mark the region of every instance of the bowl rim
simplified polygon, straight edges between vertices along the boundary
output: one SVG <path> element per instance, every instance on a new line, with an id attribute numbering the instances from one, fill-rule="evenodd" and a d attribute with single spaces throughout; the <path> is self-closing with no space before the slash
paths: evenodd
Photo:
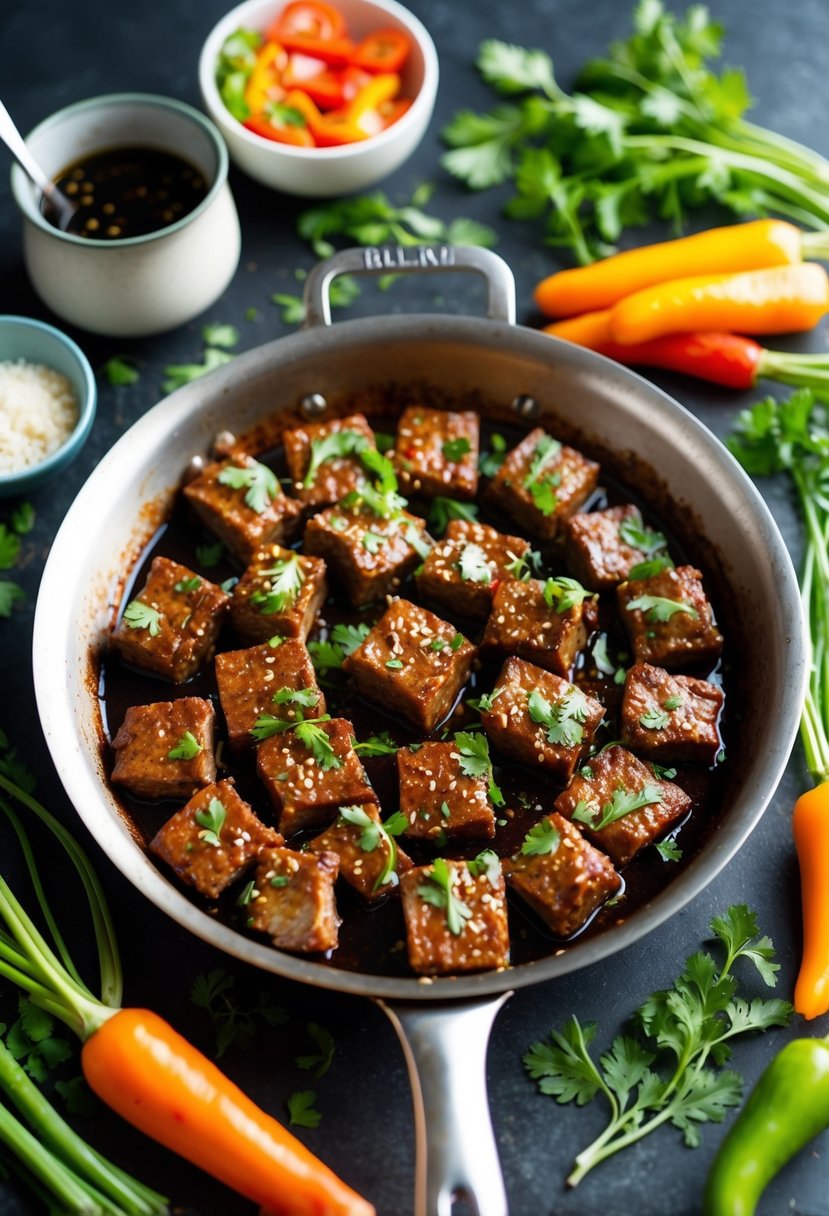
<path id="1" fill-rule="evenodd" d="M 36 319 L 14 314 L 0 314 L 0 328 L 6 327 L 35 330 L 46 335 L 51 340 L 67 349 L 75 360 L 80 371 L 83 385 L 82 399 L 78 403 L 78 418 L 71 432 L 60 446 L 39 462 L 14 471 L 0 473 L 0 492 L 15 487 L 24 488 L 31 479 L 39 479 L 58 469 L 68 457 L 78 452 L 88 436 L 95 415 L 97 403 L 97 387 L 94 373 L 87 357 L 75 341 L 55 326 Z"/>
<path id="2" fill-rule="evenodd" d="M 186 215 L 163 228 L 137 236 L 105 240 L 83 237 L 58 229 L 47 220 L 33 200 L 30 181 L 20 166 L 14 163 L 11 170 L 11 184 L 12 194 L 23 216 L 54 239 L 73 245 L 100 250 L 115 250 L 140 246 L 168 237 L 188 226 L 209 208 L 226 183 L 229 165 L 228 150 L 218 128 L 209 117 L 183 101 L 158 94 L 127 91 L 100 95 L 74 102 L 49 115 L 28 132 L 24 139 L 26 143 L 43 132 L 60 125 L 66 118 L 84 111 L 94 111 L 114 104 L 173 111 L 199 127 L 210 141 L 216 155 L 216 172 L 205 197 Z"/>
<path id="3" fill-rule="evenodd" d="M 421 48 L 424 59 L 423 80 L 408 111 L 389 127 L 363 141 L 326 148 L 305 148 L 282 144 L 251 132 L 226 109 L 215 82 L 215 67 L 220 47 L 230 32 L 241 24 L 242 14 L 254 8 L 273 6 L 274 16 L 284 5 L 283 0 L 242 0 L 213 26 L 203 44 L 198 63 L 198 79 L 205 105 L 215 122 L 252 149 L 267 150 L 290 161 L 309 163 L 316 162 L 330 164 L 353 159 L 363 153 L 383 148 L 422 119 L 424 110 L 431 114 L 438 87 L 439 65 L 437 51 L 431 35 L 421 20 L 396 0 L 363 0 L 368 4 L 398 19 Z"/>

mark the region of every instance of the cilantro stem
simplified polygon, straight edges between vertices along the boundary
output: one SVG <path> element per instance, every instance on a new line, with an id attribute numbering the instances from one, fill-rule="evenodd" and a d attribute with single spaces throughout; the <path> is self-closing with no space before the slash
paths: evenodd
<path id="1" fill-rule="evenodd" d="M 86 854 L 71 834 L 38 800 L 0 773 L 0 787 L 41 820 L 57 838 L 68 854 L 82 882 L 91 912 L 100 970 L 101 1002 L 113 1008 L 119 1008 L 122 999 L 123 979 L 119 953 L 113 924 L 101 884 Z M 8 805 L 5 799 L 0 799 L 0 809 L 7 811 Z"/>
<path id="2" fill-rule="evenodd" d="M 84 1181 L 88 1181 L 117 1206 L 111 1210 L 131 1216 L 149 1216 L 167 1209 L 164 1199 L 107 1161 L 81 1139 L 54 1109 L 0 1039 L 0 1086 L 32 1127 L 36 1128 L 43 1147 L 53 1152 Z"/>

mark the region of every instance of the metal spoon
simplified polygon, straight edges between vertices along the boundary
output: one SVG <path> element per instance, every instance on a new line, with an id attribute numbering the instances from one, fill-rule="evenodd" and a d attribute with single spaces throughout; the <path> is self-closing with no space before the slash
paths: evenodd
<path id="1" fill-rule="evenodd" d="M 24 171 L 44 196 L 53 212 L 53 221 L 60 230 L 66 231 L 77 209 L 77 205 L 70 200 L 50 179 L 34 159 L 2 101 L 0 101 L 0 137 L 6 144 Z"/>

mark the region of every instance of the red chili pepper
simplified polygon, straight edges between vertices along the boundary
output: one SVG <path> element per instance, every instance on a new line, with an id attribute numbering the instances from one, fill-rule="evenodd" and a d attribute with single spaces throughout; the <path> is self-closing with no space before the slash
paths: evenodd
<path id="1" fill-rule="evenodd" d="M 344 74 L 333 70 L 322 60 L 301 54 L 291 54 L 282 77 L 282 83 L 286 90 L 300 89 L 308 95 L 320 109 L 334 109 L 343 106 L 347 100 L 344 85 Z"/>
<path id="2" fill-rule="evenodd" d="M 761 377 L 793 385 L 811 387 L 823 393 L 829 392 L 829 356 L 796 354 L 766 349 L 750 338 L 722 332 L 679 333 L 632 345 L 621 345 L 611 340 L 608 321 L 610 310 L 586 314 L 546 326 L 545 332 L 598 352 L 626 365 L 655 367 L 678 372 L 730 388 L 745 390 L 753 389 Z"/>
<path id="3" fill-rule="evenodd" d="M 502 579 L 498 578 L 492 578 L 490 584 L 490 589 L 493 593 L 496 593 L 502 582 Z"/>
<path id="4" fill-rule="evenodd" d="M 266 139 L 276 142 L 298 147 L 313 147 L 315 142 L 312 134 L 307 125 L 281 121 L 278 116 L 278 111 L 275 111 L 274 116 L 270 117 L 265 113 L 253 114 L 242 124 L 250 131 Z M 295 105 L 290 107 L 286 97 L 285 108 L 296 109 Z"/>
<path id="5" fill-rule="evenodd" d="M 280 44 L 288 51 L 302 54 L 322 61 L 332 68 L 339 69 L 344 68 L 351 62 L 354 46 L 348 38 L 324 39 L 303 34 L 282 33 L 279 39 Z"/>
<path id="6" fill-rule="evenodd" d="M 375 73 L 395 73 L 399 71 L 407 59 L 411 49 L 411 41 L 405 33 L 396 29 L 383 29 L 373 32 L 358 45 L 353 53 L 353 63 L 364 70 Z"/>

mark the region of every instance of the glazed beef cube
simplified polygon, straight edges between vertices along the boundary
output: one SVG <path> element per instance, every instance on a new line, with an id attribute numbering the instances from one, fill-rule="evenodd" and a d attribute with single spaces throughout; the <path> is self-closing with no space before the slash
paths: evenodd
<path id="1" fill-rule="evenodd" d="M 208 899 L 214 900 L 250 867 L 262 850 L 283 844 L 281 835 L 261 822 L 247 803 L 242 800 L 231 782 L 223 781 L 203 788 L 160 829 L 150 844 L 150 849 L 173 869 L 179 878 L 195 888 Z"/>
<path id="2" fill-rule="evenodd" d="M 447 528 L 445 538 L 434 546 L 416 576 L 418 590 L 424 596 L 453 612 L 469 617 L 485 617 L 489 611 L 496 591 L 503 581 L 514 579 L 517 565 L 531 547 L 525 539 L 504 534 L 487 525 L 461 520 L 451 520 Z"/>
<path id="3" fill-rule="evenodd" d="M 322 423 L 310 424 L 286 431 L 283 437 L 285 457 L 292 483 L 293 493 L 305 507 L 317 508 L 336 503 L 357 487 L 365 476 L 359 456 L 360 443 L 372 449 L 375 445 L 374 434 L 365 417 L 360 413 Z M 339 441 L 333 436 L 342 436 Z"/>
<path id="4" fill-rule="evenodd" d="M 201 474 L 184 487 L 184 496 L 202 523 L 223 542 L 229 551 L 243 564 L 249 563 L 258 549 L 268 542 L 281 544 L 292 539 L 296 531 L 302 511 L 301 505 L 284 494 L 278 479 L 272 471 L 249 455 L 238 453 L 228 459 L 208 465 Z"/>
<path id="5" fill-rule="evenodd" d="M 663 763 L 696 762 L 712 766 L 721 745 L 718 723 L 725 696 L 720 687 L 707 681 L 690 677 L 672 675 L 663 669 L 640 662 L 627 671 L 621 714 L 621 741 L 642 756 Z"/>
<path id="6" fill-rule="evenodd" d="M 368 903 L 384 898 L 398 885 L 400 876 L 412 868 L 411 860 L 389 835 L 381 833 L 374 825 L 380 825 L 381 818 L 378 806 L 369 802 L 361 806 L 343 807 L 333 825 L 306 845 L 307 850 L 314 853 L 334 853 L 339 859 L 339 874 Z"/>
<path id="7" fill-rule="evenodd" d="M 612 589 L 629 576 L 631 569 L 648 558 L 649 554 L 631 542 L 643 528 L 641 513 L 635 505 L 628 504 L 597 511 L 574 514 L 562 524 L 562 532 L 567 567 L 586 587 L 598 592 Z M 656 542 L 659 534 L 649 533 Z"/>
<path id="8" fill-rule="evenodd" d="M 617 867 L 626 865 L 639 850 L 657 840 L 689 812 L 691 800 L 683 790 L 672 782 L 655 778 L 651 770 L 623 747 L 615 745 L 601 752 L 590 760 L 587 774 L 580 772 L 555 802 L 555 810 L 568 819 L 575 820 L 588 838 L 611 857 Z M 603 820 L 612 818 L 615 813 L 622 816 L 597 827 Z M 622 814 L 626 806 L 634 808 Z"/>
<path id="9" fill-rule="evenodd" d="M 346 509 L 340 506 L 325 510 L 309 520 L 304 533 L 304 552 L 322 557 L 335 574 L 352 605 L 361 606 L 394 592 L 420 561 L 428 543 L 423 520 L 404 511 L 385 519 L 363 508 Z"/>
<path id="10" fill-rule="evenodd" d="M 440 859 L 434 864 L 415 868 L 401 877 L 401 892 L 406 928 L 409 962 L 415 972 L 422 975 L 439 975 L 507 967 L 509 960 L 509 941 L 504 880 L 499 867 L 495 876 L 487 872 L 474 876 L 466 862 Z"/>
<path id="11" fill-rule="evenodd" d="M 284 848 L 274 848 L 263 851 L 254 876 L 254 892 L 248 906 L 248 927 L 268 935 L 275 947 L 302 953 L 316 953 L 335 949 L 338 943 L 338 929 L 341 921 L 336 908 L 334 888 L 339 866 L 337 854 L 326 852 L 315 854 L 299 852 Z"/>
<path id="12" fill-rule="evenodd" d="M 362 643 L 343 663 L 343 669 L 351 676 L 360 695 L 400 715 L 415 728 L 427 734 L 448 716 L 469 674 L 477 650 L 454 627 L 425 609 L 401 599 L 393 602 Z"/>
<path id="13" fill-rule="evenodd" d="M 316 674 L 304 642 L 287 639 L 275 645 L 267 643 L 242 650 L 224 652 L 216 656 L 215 670 L 219 696 L 226 723 L 230 747 L 234 750 L 242 750 L 254 744 L 250 732 L 260 715 L 267 714 L 291 720 L 296 718 L 297 702 L 286 698 L 277 703 L 272 699 L 279 690 L 313 690 L 318 695 L 315 704 L 304 706 L 303 713 L 319 716 L 325 713 L 325 699 L 316 682 Z"/>
<path id="14" fill-rule="evenodd" d="M 177 700 L 128 708 L 122 724 L 112 742 L 115 758 L 111 780 L 140 798 L 189 798 L 201 787 L 215 782 L 214 734 L 215 716 L 211 701 L 196 697 L 185 697 Z"/>
<path id="15" fill-rule="evenodd" d="M 588 632 L 585 622 L 585 608 L 591 605 L 579 601 L 560 613 L 545 600 L 545 582 L 533 579 L 528 581 L 510 580 L 501 583 L 496 592 L 481 643 L 482 653 L 499 657 L 518 656 L 562 676 L 567 676 L 580 652 L 587 643 Z"/>
<path id="16" fill-rule="evenodd" d="M 256 552 L 250 565 L 234 588 L 231 606 L 231 621 L 241 638 L 252 643 L 265 642 L 275 635 L 306 639 L 315 622 L 328 591 L 325 564 L 317 558 L 298 554 L 275 544 L 264 546 Z"/>
<path id="17" fill-rule="evenodd" d="M 591 742 L 605 711 L 597 701 L 569 682 L 521 659 L 509 658 L 503 666 L 493 695 L 492 708 L 481 713 L 481 720 L 489 740 L 503 756 L 549 772 L 565 783 L 572 775 L 585 747 Z"/>
<path id="18" fill-rule="evenodd" d="M 540 848 L 548 841 L 551 846 L 548 851 L 521 852 L 503 863 L 507 885 L 543 920 L 554 935 L 561 938 L 569 938 L 581 929 L 601 904 L 621 888 L 621 879 L 607 856 L 586 841 L 579 830 L 564 817 L 553 811 L 541 824 L 547 829 Z"/>
<path id="19" fill-rule="evenodd" d="M 408 839 L 473 840 L 492 839 L 495 835 L 495 815 L 488 795 L 489 775 L 466 776 L 461 765 L 461 754 L 453 742 L 425 742 L 414 751 L 408 748 L 398 749 L 397 756 L 400 794 L 398 806 L 409 822 L 404 834 Z"/>
<path id="20" fill-rule="evenodd" d="M 175 683 L 185 682 L 213 655 L 218 635 L 231 599 L 222 589 L 185 567 L 164 557 L 155 557 L 144 587 L 127 605 L 121 618 L 112 633 L 112 643 L 126 661 L 136 666 L 153 672 Z"/>
<path id="21" fill-rule="evenodd" d="M 723 639 L 714 622 L 712 609 L 703 589 L 701 572 L 689 565 L 662 571 L 646 579 L 625 582 L 619 586 L 617 593 L 621 616 L 630 639 L 635 660 L 674 670 L 691 665 L 713 665 L 721 652 Z"/>
<path id="22" fill-rule="evenodd" d="M 568 446 L 559 443 L 540 428 L 536 428 L 509 453 L 487 489 L 487 500 L 496 511 L 503 511 L 533 535 L 549 541 L 558 535 L 564 520 L 582 505 L 596 487 L 600 466 Z"/>
<path id="23" fill-rule="evenodd" d="M 257 750 L 257 770 L 280 816 L 279 827 L 287 837 L 302 829 L 326 826 L 334 819 L 339 806 L 378 801 L 353 746 L 354 729 L 346 719 L 333 719 L 316 724 L 325 740 L 322 749 L 325 758 L 318 764 L 311 749 L 292 729 L 273 735 L 260 744 Z"/>
<path id="24" fill-rule="evenodd" d="M 428 498 L 440 495 L 461 499 L 475 498 L 478 480 L 479 430 L 479 416 L 472 411 L 456 412 L 413 406 L 404 410 L 398 425 L 395 450 L 395 461 L 403 490 Z"/>

